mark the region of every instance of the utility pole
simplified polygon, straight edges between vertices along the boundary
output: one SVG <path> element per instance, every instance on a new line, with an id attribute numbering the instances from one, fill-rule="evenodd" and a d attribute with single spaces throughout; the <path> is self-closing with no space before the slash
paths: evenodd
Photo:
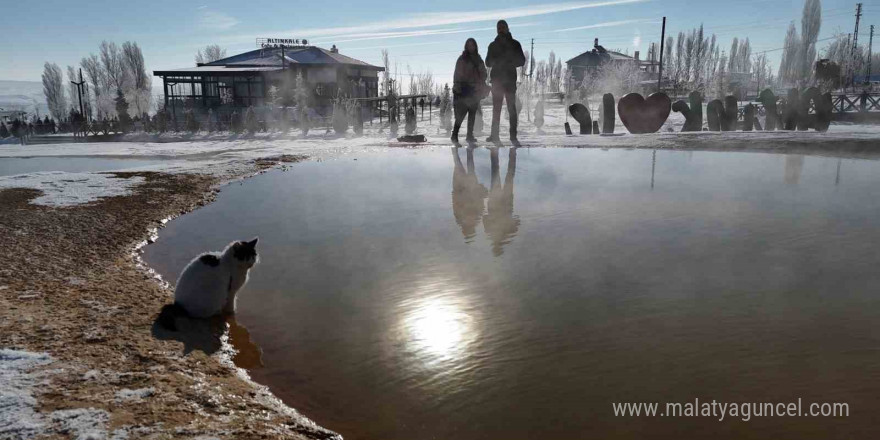
<path id="1" fill-rule="evenodd" d="M 658 84 L 658 92 L 662 91 L 661 90 L 661 86 L 663 66 L 663 56 L 665 40 L 666 17 L 664 16 L 662 20 L 661 42 L 660 49 L 659 61 Z"/>
<path id="2" fill-rule="evenodd" d="M 82 77 L 82 70 L 80 67 L 79 72 L 80 82 L 73 81 L 69 81 L 73 84 L 77 86 L 77 90 L 79 99 L 80 114 L 83 119 L 85 116 L 83 105 L 82 95 L 83 91 L 82 88 L 85 83 Z"/>
<path id="3" fill-rule="evenodd" d="M 854 82 L 855 68 L 855 55 L 858 44 L 858 34 L 859 24 L 862 13 L 862 3 L 857 3 L 857 8 L 855 16 L 855 27 L 853 35 L 853 43 L 851 51 L 851 84 L 854 89 L 854 85 L 855 86 Z"/>
<path id="4" fill-rule="evenodd" d="M 531 38 L 531 42 L 530 61 L 530 71 L 528 76 L 530 80 L 531 80 L 534 70 L 534 63 L 531 62 L 534 58 L 534 38 Z M 873 25 L 872 28 L 873 30 Z"/>
<path id="5" fill-rule="evenodd" d="M 868 51 L 867 70 L 867 74 L 865 80 L 865 84 L 869 84 L 872 71 L 872 45 L 874 30 L 874 25 L 870 25 L 869 44 Z"/>

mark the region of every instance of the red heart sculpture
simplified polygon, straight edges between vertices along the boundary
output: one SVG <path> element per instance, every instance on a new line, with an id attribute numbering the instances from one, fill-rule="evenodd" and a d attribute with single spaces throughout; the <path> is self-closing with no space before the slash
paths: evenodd
<path id="1" fill-rule="evenodd" d="M 621 120 L 629 132 L 634 134 L 647 133 L 653 133 L 659 130 L 667 119 L 671 110 L 671 99 L 663 92 L 651 94 L 646 100 L 639 93 L 630 93 L 621 98 L 618 103 L 618 113 Z"/>

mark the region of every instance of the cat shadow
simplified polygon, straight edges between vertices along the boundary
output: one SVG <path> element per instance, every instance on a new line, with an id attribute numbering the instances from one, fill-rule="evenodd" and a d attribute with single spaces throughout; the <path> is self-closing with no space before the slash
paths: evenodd
<path id="1" fill-rule="evenodd" d="M 249 370 L 262 367 L 262 349 L 251 340 L 250 335 L 246 327 L 239 325 L 233 316 L 218 316 L 204 319 L 181 316 L 174 317 L 174 329 L 168 328 L 167 322 L 163 322 L 161 314 L 153 323 L 151 333 L 157 340 L 173 340 L 183 343 L 183 354 L 187 355 L 197 350 L 209 355 L 213 355 L 222 349 L 224 340 L 228 341 L 234 350 L 232 360 L 236 366 Z"/>

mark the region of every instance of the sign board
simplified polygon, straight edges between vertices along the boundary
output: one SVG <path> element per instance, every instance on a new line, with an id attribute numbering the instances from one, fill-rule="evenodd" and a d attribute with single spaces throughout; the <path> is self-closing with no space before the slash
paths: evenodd
<path id="1" fill-rule="evenodd" d="M 263 48 L 278 48 L 283 47 L 287 48 L 294 47 L 304 47 L 308 46 L 308 40 L 304 39 L 273 38 L 256 38 L 257 46 Z"/>

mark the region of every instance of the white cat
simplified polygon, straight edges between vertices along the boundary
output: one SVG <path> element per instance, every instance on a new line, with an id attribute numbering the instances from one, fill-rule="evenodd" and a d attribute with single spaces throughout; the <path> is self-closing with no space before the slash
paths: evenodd
<path id="1" fill-rule="evenodd" d="M 191 261 L 182 272 L 176 284 L 174 306 L 182 308 L 190 317 L 205 318 L 221 314 L 234 314 L 236 307 L 236 293 L 247 283 L 248 271 L 259 261 L 255 247 L 259 238 L 248 241 L 231 242 L 222 253 L 213 252 L 202 254 Z"/>

